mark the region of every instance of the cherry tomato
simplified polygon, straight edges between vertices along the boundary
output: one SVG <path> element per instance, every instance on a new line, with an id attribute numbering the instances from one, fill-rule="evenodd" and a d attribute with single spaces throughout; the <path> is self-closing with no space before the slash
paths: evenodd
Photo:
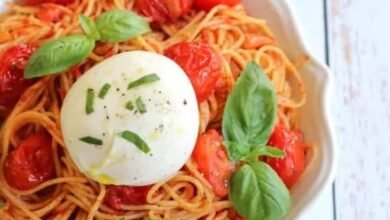
<path id="1" fill-rule="evenodd" d="M 197 42 L 184 42 L 172 46 L 165 51 L 166 56 L 172 59 L 182 67 L 187 74 L 190 79 L 195 90 L 198 101 L 201 102 L 205 101 L 214 91 L 221 76 L 222 66 L 221 58 L 215 52 L 208 44 Z"/>
<path id="2" fill-rule="evenodd" d="M 61 5 L 67 5 L 72 3 L 76 0 L 24 0 L 25 4 L 30 5 L 37 5 L 45 3 L 53 3 Z"/>
<path id="3" fill-rule="evenodd" d="M 284 182 L 288 188 L 292 187 L 299 178 L 303 172 L 305 167 L 305 146 L 302 133 L 299 131 L 293 131 L 288 129 L 283 125 L 280 122 L 276 127 L 271 136 L 268 145 L 276 147 L 284 151 L 286 155 L 284 158 L 269 158 L 267 161 L 275 170 Z"/>
<path id="4" fill-rule="evenodd" d="M 60 21 L 61 19 L 64 15 L 60 8 L 57 7 L 53 5 L 48 4 L 44 4 L 41 8 L 36 14 L 37 18 L 43 21 L 53 23 Z"/>
<path id="5" fill-rule="evenodd" d="M 233 6 L 239 4 L 240 2 L 240 0 L 195 0 L 194 4 L 196 5 L 194 6 L 202 10 L 208 11 L 212 9 L 214 7 L 221 4 L 229 6 Z"/>
<path id="6" fill-rule="evenodd" d="M 118 210 L 120 209 L 121 205 L 141 205 L 146 203 L 146 198 L 151 186 L 134 187 L 128 186 L 117 186 L 111 185 L 107 187 L 107 190 L 105 198 L 105 202 L 111 207 Z"/>
<path id="7" fill-rule="evenodd" d="M 209 182 L 211 185 L 215 194 L 220 197 L 225 197 L 228 193 L 228 189 L 227 184 L 230 177 L 234 169 L 234 164 L 230 161 L 222 144 L 223 138 L 216 130 L 212 129 L 207 132 L 199 137 L 197 142 L 192 156 L 197 164 L 199 170 Z"/>
<path id="8" fill-rule="evenodd" d="M 21 190 L 29 190 L 50 179 L 55 177 L 55 169 L 53 157 L 52 140 L 48 134 L 44 133 L 34 133 L 36 134 L 31 134 L 25 138 L 19 146 L 9 154 L 6 160 L 4 168 L 5 177 L 9 185 L 14 188 Z"/>
<path id="9" fill-rule="evenodd" d="M 23 44 L 16 46 L 12 47 L 6 50 L 4 54 L 0 56 L 0 106 L 3 106 L 5 108 L 12 108 L 26 88 L 32 84 L 35 80 L 27 80 L 23 78 L 23 74 L 24 68 L 30 55 L 35 51 L 36 47 L 32 45 Z"/>
<path id="10" fill-rule="evenodd" d="M 163 23 L 169 21 L 175 21 L 182 16 L 186 14 L 190 11 L 193 4 L 193 0 L 136 0 L 135 5 L 136 10 L 137 10 L 144 15 L 148 17 L 152 17 L 153 21 L 155 21 L 159 23 Z"/>

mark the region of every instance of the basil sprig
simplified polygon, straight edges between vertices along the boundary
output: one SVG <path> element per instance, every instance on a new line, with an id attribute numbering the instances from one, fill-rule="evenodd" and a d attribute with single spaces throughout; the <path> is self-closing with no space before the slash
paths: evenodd
<path id="1" fill-rule="evenodd" d="M 291 202 L 289 192 L 275 171 L 267 164 L 263 162 L 253 162 L 243 166 L 234 173 L 230 180 L 229 196 L 236 210 L 244 217 L 248 220 L 275 220 L 280 219 L 287 213 Z"/>
<path id="2" fill-rule="evenodd" d="M 97 17 L 96 22 L 97 29 L 101 36 L 101 40 L 107 42 L 122 42 L 151 31 L 149 24 L 147 21 L 136 14 L 130 11 L 124 10 L 111 10 L 113 11 L 106 12 Z"/>
<path id="3" fill-rule="evenodd" d="M 106 12 L 97 17 L 95 22 L 82 14 L 79 19 L 80 24 L 86 35 L 76 35 L 68 36 L 53 40 L 48 41 L 42 44 L 33 54 L 29 59 L 24 72 L 24 78 L 33 78 L 57 73 L 68 70 L 72 66 L 83 62 L 91 53 L 95 46 L 95 41 L 114 42 L 122 42 L 143 34 L 150 31 L 149 23 L 141 17 L 130 11 L 124 10 L 111 10 L 113 11 Z"/>
<path id="4" fill-rule="evenodd" d="M 291 202 L 289 192 L 283 182 L 272 168 L 265 163 L 258 160 L 258 156 L 281 157 L 285 157 L 284 152 L 276 148 L 266 146 L 272 131 L 276 118 L 276 112 L 277 106 L 275 90 L 263 69 L 259 67 L 256 63 L 250 62 L 242 73 L 228 98 L 223 117 L 222 127 L 224 139 L 224 145 L 230 158 L 234 161 L 248 161 L 243 166 L 233 173 L 229 183 L 229 197 L 234 207 L 240 215 L 244 217 L 248 220 L 268 220 L 281 219 L 288 211 Z"/>

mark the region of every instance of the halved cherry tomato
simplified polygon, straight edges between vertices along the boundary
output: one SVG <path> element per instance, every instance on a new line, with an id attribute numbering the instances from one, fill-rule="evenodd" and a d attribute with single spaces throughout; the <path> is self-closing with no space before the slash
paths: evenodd
<path id="1" fill-rule="evenodd" d="M 52 140 L 48 134 L 44 133 L 34 133 L 36 134 L 31 134 L 25 138 L 19 146 L 9 154 L 6 160 L 4 168 L 5 177 L 9 185 L 14 188 L 21 190 L 29 190 L 50 179 L 55 177 L 55 169 L 53 157 Z"/>
<path id="2" fill-rule="evenodd" d="M 215 194 L 220 197 L 225 197 L 228 193 L 228 181 L 234 169 L 234 164 L 230 161 L 222 144 L 223 138 L 216 130 L 212 129 L 198 138 L 194 151 L 192 155 L 194 159 L 198 166 L 199 171 L 201 172 L 211 185 Z"/>
<path id="3" fill-rule="evenodd" d="M 16 46 L 12 47 L 6 50 L 3 55 L 0 56 L 0 106 L 3 106 L 3 108 L 12 108 L 26 88 L 32 84 L 35 80 L 27 80 L 23 78 L 23 71 L 28 59 L 35 50 L 37 46 L 23 44 Z"/>
<path id="4" fill-rule="evenodd" d="M 52 22 L 54 23 L 60 21 L 64 14 L 62 10 L 54 5 L 50 4 L 44 4 L 37 13 L 36 15 L 38 19 L 39 19 L 46 22 Z"/>
<path id="5" fill-rule="evenodd" d="M 24 0 L 25 4 L 32 5 L 37 5 L 45 3 L 53 3 L 61 5 L 67 5 L 72 3 L 76 0 Z"/>
<path id="6" fill-rule="evenodd" d="M 271 136 L 268 145 L 276 147 L 284 151 L 286 155 L 284 158 L 269 158 L 267 161 L 271 167 L 273 167 L 278 174 L 284 182 L 288 188 L 293 186 L 299 178 L 303 172 L 305 167 L 305 146 L 303 138 L 302 132 L 298 131 L 293 131 L 286 128 L 283 124 L 279 123 L 276 127 Z"/>
<path id="7" fill-rule="evenodd" d="M 105 202 L 111 207 L 118 210 L 120 209 L 121 205 L 141 205 L 146 203 L 146 198 L 149 191 L 152 186 L 133 187 L 129 186 L 117 186 L 111 185 L 107 187 L 107 190 L 105 198 Z"/>
<path id="8" fill-rule="evenodd" d="M 222 64 L 220 56 L 207 44 L 198 42 L 183 42 L 172 46 L 165 51 L 165 55 L 173 60 L 182 67 L 189 77 L 195 90 L 198 101 L 202 102 L 208 98 L 214 91 L 220 78 L 221 78 Z"/>
<path id="9" fill-rule="evenodd" d="M 152 17 L 153 21 L 160 23 L 168 22 L 168 20 L 172 21 L 176 21 L 176 20 L 190 11 L 193 4 L 193 0 L 136 0 L 135 5 L 135 9 L 144 15 L 148 17 Z"/>
<path id="10" fill-rule="evenodd" d="M 202 10 L 208 11 L 214 7 L 221 4 L 229 6 L 233 6 L 239 4 L 240 2 L 240 0 L 195 0 L 195 3 L 194 3 L 196 7 Z"/>

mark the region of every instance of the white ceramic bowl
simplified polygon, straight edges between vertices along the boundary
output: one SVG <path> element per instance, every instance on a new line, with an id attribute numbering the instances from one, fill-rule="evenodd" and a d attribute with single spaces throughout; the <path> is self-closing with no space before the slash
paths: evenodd
<path id="1" fill-rule="evenodd" d="M 287 0 L 243 0 L 244 4 L 246 8 L 252 16 L 265 19 L 277 38 L 277 42 L 286 53 L 289 58 L 293 60 L 304 54 L 309 56 L 311 59 L 303 65 L 300 71 L 303 77 L 308 95 L 308 99 L 306 105 L 301 109 L 300 113 L 301 125 L 305 135 L 305 139 L 316 144 L 316 150 L 307 167 L 303 175 L 298 182 L 292 189 L 292 197 L 293 201 L 291 210 L 286 219 L 299 219 L 299 217 L 313 202 L 334 179 L 336 164 L 336 152 L 333 132 L 331 128 L 330 113 L 330 104 L 332 75 L 327 67 L 313 58 L 302 40 L 301 34 Z"/>
<path id="2" fill-rule="evenodd" d="M 315 142 L 317 150 L 316 153 L 310 160 L 310 162 L 299 182 L 293 187 L 292 192 L 293 206 L 286 219 L 299 219 L 299 217 L 313 202 L 334 179 L 336 163 L 336 152 L 333 133 L 331 127 L 330 115 L 331 79 L 332 75 L 326 66 L 314 59 L 303 42 L 299 29 L 291 10 L 286 0 L 243 0 L 244 4 L 251 15 L 257 17 L 267 20 L 267 22 L 276 36 L 278 43 L 287 54 L 288 57 L 293 60 L 304 54 L 312 58 L 304 64 L 300 71 L 305 82 L 308 95 L 307 103 L 301 110 L 301 125 L 307 140 Z M 4 8 L 6 0 L 0 0 L 0 13 Z"/>

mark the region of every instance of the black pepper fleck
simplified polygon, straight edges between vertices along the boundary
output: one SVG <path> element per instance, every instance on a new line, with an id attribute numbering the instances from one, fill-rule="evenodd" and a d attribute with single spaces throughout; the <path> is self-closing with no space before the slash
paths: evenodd
<path id="1" fill-rule="evenodd" d="M 122 96 L 125 96 L 124 92 L 123 94 L 122 92 Z"/>
<path id="2" fill-rule="evenodd" d="M 163 94 L 162 93 L 161 89 L 160 91 L 158 91 L 159 94 Z"/>
<path id="3" fill-rule="evenodd" d="M 119 88 L 115 88 L 117 89 L 115 90 L 119 92 L 121 90 Z"/>
<path id="4" fill-rule="evenodd" d="M 170 101 L 165 102 L 169 105 L 171 105 Z"/>
<path id="5" fill-rule="evenodd" d="M 106 107 L 108 106 L 104 106 L 104 109 L 108 108 Z"/>
<path id="6" fill-rule="evenodd" d="M 111 118 L 108 116 L 106 116 L 107 121 L 109 119 Z"/>
<path id="7" fill-rule="evenodd" d="M 106 136 L 106 133 L 102 133 L 102 136 Z"/>
<path id="8" fill-rule="evenodd" d="M 183 102 L 184 105 L 187 105 L 187 101 L 186 98 Z"/>
<path id="9" fill-rule="evenodd" d="M 151 102 L 151 98 L 149 98 L 148 101 Z"/>

